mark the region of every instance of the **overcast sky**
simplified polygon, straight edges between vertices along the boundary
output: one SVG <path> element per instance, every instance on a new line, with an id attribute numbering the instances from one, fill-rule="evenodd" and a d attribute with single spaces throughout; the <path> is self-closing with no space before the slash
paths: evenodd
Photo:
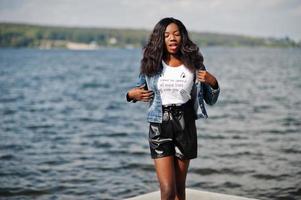
<path id="1" fill-rule="evenodd" d="M 114 27 L 141 28 L 152 29 L 159 20 L 164 17 L 174 17 L 180 19 L 190 31 L 203 31 L 240 34 L 257 36 L 272 37 L 283 37 L 288 36 L 296 40 L 301 40 L 301 0 L 197 0 L 0 0 L 0 22 L 22 22 L 38 24 L 55 25 L 81 26 L 88 27 Z"/>

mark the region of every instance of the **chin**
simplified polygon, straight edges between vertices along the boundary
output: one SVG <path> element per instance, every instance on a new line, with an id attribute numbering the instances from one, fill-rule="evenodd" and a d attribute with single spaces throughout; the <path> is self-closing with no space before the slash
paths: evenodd
<path id="1" fill-rule="evenodd" d="M 176 55 L 180 52 L 177 50 L 175 51 L 169 51 L 167 52 L 172 55 Z"/>

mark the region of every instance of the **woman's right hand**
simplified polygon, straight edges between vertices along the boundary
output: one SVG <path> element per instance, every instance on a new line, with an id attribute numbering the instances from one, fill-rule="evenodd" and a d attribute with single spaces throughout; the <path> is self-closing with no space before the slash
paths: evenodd
<path id="1" fill-rule="evenodd" d="M 145 85 L 144 85 L 137 87 L 130 90 L 129 89 L 128 96 L 129 98 L 138 101 L 148 102 L 149 101 L 153 98 L 153 91 L 147 90 L 144 89 Z"/>

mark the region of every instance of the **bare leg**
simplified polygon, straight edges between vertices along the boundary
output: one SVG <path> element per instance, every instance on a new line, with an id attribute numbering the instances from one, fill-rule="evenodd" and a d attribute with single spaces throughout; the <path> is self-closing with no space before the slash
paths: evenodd
<path id="1" fill-rule="evenodd" d="M 174 156 L 169 156 L 167 157 L 160 158 L 154 159 L 154 160 L 157 176 L 158 179 L 160 184 L 161 200 L 174 200 L 176 195 L 176 182 L 174 160 Z"/>
<path id="2" fill-rule="evenodd" d="M 186 178 L 189 165 L 190 160 L 182 160 L 175 158 L 174 160 L 175 166 L 176 184 L 176 200 L 185 200 L 186 198 L 185 194 L 186 182 Z"/>

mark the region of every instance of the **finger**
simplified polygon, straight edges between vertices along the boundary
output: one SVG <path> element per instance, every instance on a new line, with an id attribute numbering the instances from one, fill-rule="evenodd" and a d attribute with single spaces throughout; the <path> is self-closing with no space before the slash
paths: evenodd
<path id="1" fill-rule="evenodd" d="M 143 89 L 145 86 L 145 84 L 142 85 L 137 88 Z"/>
<path id="2" fill-rule="evenodd" d="M 153 96 L 153 94 L 142 94 L 142 98 L 152 98 Z"/>
<path id="3" fill-rule="evenodd" d="M 200 82 L 205 83 L 205 79 L 199 79 Z"/>
<path id="4" fill-rule="evenodd" d="M 198 70 L 198 74 L 204 74 L 208 71 L 205 70 Z"/>
<path id="5" fill-rule="evenodd" d="M 152 94 L 144 94 L 143 96 L 142 94 L 142 99 L 148 100 L 152 99 L 154 95 Z"/>
<path id="6" fill-rule="evenodd" d="M 153 98 L 142 98 L 141 101 L 148 102 Z"/>
<path id="7" fill-rule="evenodd" d="M 202 74 L 198 74 L 198 77 L 205 77 L 205 74 L 201 73 Z"/>
<path id="8" fill-rule="evenodd" d="M 201 73 L 203 74 L 199 74 L 198 77 L 204 79 L 205 79 L 206 75 L 205 73 Z"/>
<path id="9" fill-rule="evenodd" d="M 149 90 L 144 90 L 143 89 L 142 94 L 153 94 L 153 91 Z"/>
<path id="10" fill-rule="evenodd" d="M 202 82 L 205 82 L 205 78 L 202 74 L 201 76 L 198 76 L 198 80 Z"/>
<path id="11" fill-rule="evenodd" d="M 205 80 L 205 76 L 201 75 L 199 75 L 198 78 L 200 80 Z"/>

